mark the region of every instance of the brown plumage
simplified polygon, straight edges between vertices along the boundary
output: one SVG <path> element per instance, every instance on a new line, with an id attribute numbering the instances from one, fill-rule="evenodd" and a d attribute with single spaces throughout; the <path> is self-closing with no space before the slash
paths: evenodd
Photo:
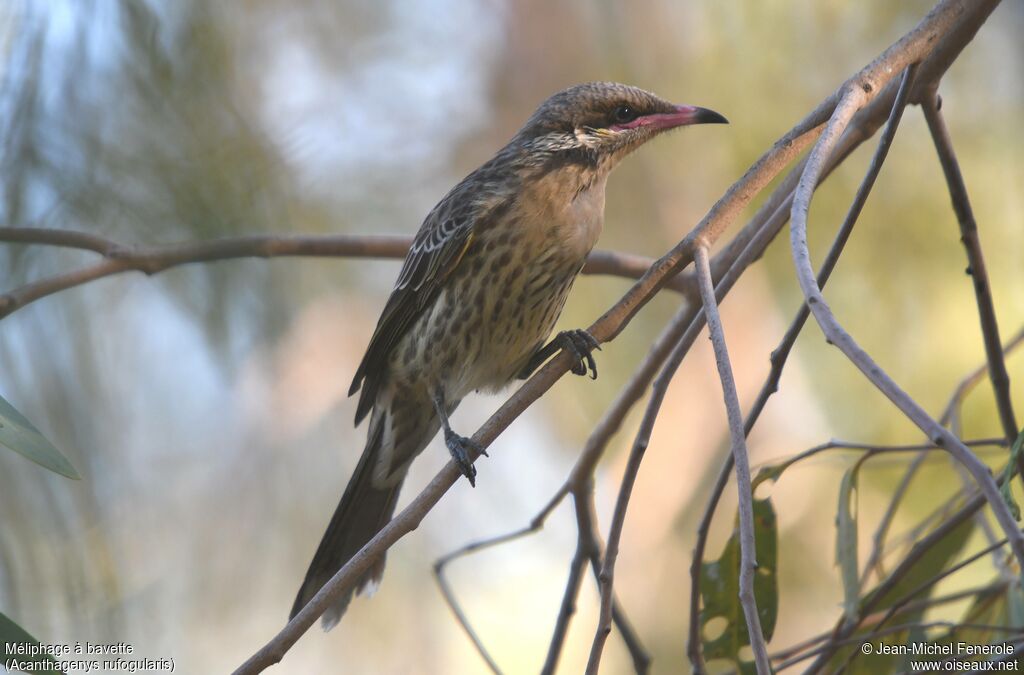
<path id="1" fill-rule="evenodd" d="M 566 331 L 544 348 L 572 284 L 602 229 L 606 178 L 620 159 L 662 130 L 689 124 L 726 122 L 724 117 L 707 109 L 671 104 L 646 91 L 616 83 L 589 83 L 571 87 L 548 98 L 504 148 L 450 191 L 425 219 L 416 236 L 353 381 L 349 394 L 360 392 L 355 423 L 370 415 L 367 445 L 317 551 L 293 606 L 292 616 L 390 519 L 408 466 L 442 427 L 448 448 L 468 479 L 474 483 L 475 470 L 466 457 L 472 441 L 453 432 L 447 420 L 465 395 L 476 390 L 498 390 L 520 375 L 524 376 L 562 347 L 571 351 L 578 361 L 572 372 L 597 375 L 590 351 L 598 345 L 585 331 Z M 324 626 L 329 629 L 341 618 L 352 596 L 348 593 L 324 614 Z M 382 557 L 358 583 L 357 591 L 380 580 L 385 565 Z"/>

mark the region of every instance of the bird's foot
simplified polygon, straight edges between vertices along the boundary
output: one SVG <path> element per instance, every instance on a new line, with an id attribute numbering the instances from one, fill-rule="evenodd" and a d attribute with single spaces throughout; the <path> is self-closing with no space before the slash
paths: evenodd
<path id="1" fill-rule="evenodd" d="M 459 435 L 446 428 L 445 433 L 445 443 L 460 471 L 469 481 L 471 486 L 475 487 L 476 470 L 470 458 L 470 452 L 474 451 L 480 455 L 488 456 L 486 450 L 470 438 Z"/>
<path id="2" fill-rule="evenodd" d="M 600 343 L 587 331 L 583 329 L 575 329 L 560 332 L 554 340 L 565 350 L 572 354 L 575 360 L 570 372 L 576 375 L 585 376 L 589 372 L 592 379 L 597 380 L 597 372 L 596 363 L 592 353 L 594 349 L 601 350 Z"/>

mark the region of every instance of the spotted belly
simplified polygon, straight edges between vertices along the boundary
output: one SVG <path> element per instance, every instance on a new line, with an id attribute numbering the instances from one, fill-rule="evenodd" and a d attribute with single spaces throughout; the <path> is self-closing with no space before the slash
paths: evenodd
<path id="1" fill-rule="evenodd" d="M 416 387 L 441 387 L 447 401 L 456 402 L 475 390 L 494 391 L 503 388 L 518 375 L 551 334 L 583 260 L 568 256 L 556 246 L 515 246 L 512 240 L 504 249 L 483 247 L 462 261 L 457 272 L 393 353 L 390 369 L 395 379 Z"/>

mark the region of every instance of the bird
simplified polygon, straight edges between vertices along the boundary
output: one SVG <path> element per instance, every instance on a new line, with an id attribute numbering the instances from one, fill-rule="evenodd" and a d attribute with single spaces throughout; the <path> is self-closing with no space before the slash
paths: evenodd
<path id="1" fill-rule="evenodd" d="M 598 376 L 593 353 L 599 342 L 584 329 L 561 331 L 546 345 L 574 281 L 602 231 L 607 177 L 621 159 L 663 131 L 687 125 L 728 122 L 724 116 L 707 108 L 673 104 L 643 89 L 613 82 L 591 82 L 572 86 L 547 98 L 505 146 L 448 192 L 425 218 L 412 243 L 353 380 L 349 395 L 359 394 L 355 415 L 356 426 L 369 415 L 366 445 L 310 565 L 290 613 L 292 619 L 323 585 L 391 519 L 408 467 L 439 431 L 462 474 L 475 486 L 476 471 L 470 459 L 484 450 L 451 429 L 450 417 L 465 396 L 475 391 L 497 391 L 528 375 L 561 349 L 573 355 L 573 374 Z M 381 555 L 348 592 L 325 611 L 321 620 L 326 631 L 338 623 L 354 594 L 376 588 L 383 575 L 385 560 Z"/>

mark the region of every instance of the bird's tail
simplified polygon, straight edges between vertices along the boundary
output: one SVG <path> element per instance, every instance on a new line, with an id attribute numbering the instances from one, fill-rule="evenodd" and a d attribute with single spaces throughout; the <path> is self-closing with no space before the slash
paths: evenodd
<path id="1" fill-rule="evenodd" d="M 399 399 L 389 387 L 379 391 L 370 421 L 367 444 L 314 556 L 290 613 L 290 618 L 294 617 L 334 574 L 389 522 L 394 512 L 401 487 L 411 461 L 422 451 L 439 429 L 440 423 L 429 400 L 405 393 L 405 397 Z M 355 592 L 361 592 L 381 581 L 386 559 L 382 554 L 360 578 L 354 588 Z M 325 630 L 332 628 L 343 616 L 354 591 L 348 591 L 324 613 L 322 622 Z"/>
<path id="2" fill-rule="evenodd" d="M 293 618 L 336 572 L 372 538 L 390 519 L 394 511 L 404 476 L 385 488 L 376 487 L 373 480 L 374 468 L 380 453 L 384 427 L 384 415 L 374 415 L 371 421 L 367 444 L 314 556 L 288 618 Z M 325 630 L 332 628 L 345 612 L 353 594 L 350 589 L 323 614 L 322 622 Z M 379 582 L 383 574 L 386 558 L 382 555 L 359 579 L 354 590 L 360 592 Z"/>

